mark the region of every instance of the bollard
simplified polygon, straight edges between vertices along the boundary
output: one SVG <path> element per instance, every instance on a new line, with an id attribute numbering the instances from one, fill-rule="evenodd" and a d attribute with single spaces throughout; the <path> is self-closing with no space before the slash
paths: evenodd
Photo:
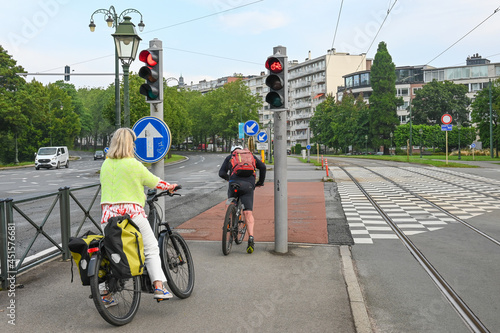
<path id="1" fill-rule="evenodd" d="M 326 169 L 326 177 L 329 177 L 329 173 L 328 164 L 327 158 L 325 163 Z"/>
<path id="2" fill-rule="evenodd" d="M 322 154 L 321 157 L 321 162 L 322 170 L 324 169 L 324 165 L 323 162 L 324 164 L 323 156 Z"/>

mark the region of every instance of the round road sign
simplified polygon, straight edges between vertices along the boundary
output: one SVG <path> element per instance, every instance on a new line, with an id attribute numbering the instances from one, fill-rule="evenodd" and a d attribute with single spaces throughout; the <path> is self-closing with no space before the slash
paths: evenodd
<path id="1" fill-rule="evenodd" d="M 441 118 L 442 123 L 446 125 L 451 123 L 452 121 L 452 116 L 449 114 L 444 114 Z"/>

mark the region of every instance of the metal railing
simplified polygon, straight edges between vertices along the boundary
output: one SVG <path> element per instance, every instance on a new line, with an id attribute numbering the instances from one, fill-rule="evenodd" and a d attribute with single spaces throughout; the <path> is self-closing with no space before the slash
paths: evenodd
<path id="1" fill-rule="evenodd" d="M 84 225 L 88 220 L 101 232 L 100 219 L 95 220 L 91 215 L 92 208 L 97 209 L 94 205 L 100 193 L 100 183 L 92 185 L 71 189 L 67 187 L 60 188 L 58 192 L 21 200 L 15 200 L 10 198 L 0 200 L 0 281 L 2 291 L 7 288 L 8 277 L 21 273 L 35 266 L 61 255 L 64 261 L 72 257 L 68 248 L 68 243 L 71 236 L 71 216 L 79 215 L 71 212 L 73 207 L 79 213 L 83 213 L 83 218 L 80 222 L 72 227 L 76 228 L 73 237 L 79 236 Z M 31 208 L 39 202 L 43 203 L 44 199 L 52 199 L 41 221 L 36 222 L 34 217 L 30 217 L 20 206 L 24 203 L 29 203 Z M 31 231 L 35 231 L 34 237 L 26 241 L 27 245 L 23 250 L 22 255 L 18 257 L 16 251 L 20 245 L 16 243 L 18 228 L 23 222 L 27 222 L 28 230 L 23 230 L 23 235 Z M 53 246 L 48 249 L 39 252 L 34 259 L 26 260 L 39 236 Z M 48 222 L 54 222 L 57 211 L 53 209 L 59 204 L 59 213 L 60 235 L 60 243 L 54 239 L 56 235 L 45 230 Z M 86 207 L 76 196 L 77 192 L 96 187 L 96 192 L 88 196 L 89 202 Z M 100 215 L 100 206 L 97 212 L 93 212 Z"/>

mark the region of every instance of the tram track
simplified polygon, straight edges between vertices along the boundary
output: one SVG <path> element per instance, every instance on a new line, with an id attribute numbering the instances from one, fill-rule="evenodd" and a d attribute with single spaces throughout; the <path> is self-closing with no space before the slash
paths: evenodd
<path id="1" fill-rule="evenodd" d="M 478 317 L 446 280 L 398 225 L 381 206 L 377 201 L 365 188 L 344 166 L 336 165 L 346 174 L 366 198 L 395 234 L 429 276 L 443 296 L 445 297 L 462 319 L 473 332 L 489 332 L 488 328 L 484 325 Z M 458 222 L 467 227 L 496 245 L 500 246 L 500 241 L 490 236 L 459 217 L 420 195 L 406 186 L 401 185 L 381 174 L 364 166 L 348 163 L 354 166 L 362 168 L 370 172 L 406 192 L 436 209 Z M 404 169 L 406 171 L 410 171 L 425 177 L 429 177 L 428 175 Z M 497 200 L 500 198 L 490 195 L 489 197 Z M 456 184 L 449 182 L 447 183 L 457 186 Z M 483 195 L 488 194 L 477 192 Z M 470 191 L 472 189 L 466 188 Z"/>

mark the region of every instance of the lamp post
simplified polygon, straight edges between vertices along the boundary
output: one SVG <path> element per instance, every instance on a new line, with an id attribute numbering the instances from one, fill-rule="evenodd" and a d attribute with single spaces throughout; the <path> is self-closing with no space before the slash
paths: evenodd
<path id="1" fill-rule="evenodd" d="M 392 146 L 393 140 L 392 142 L 393 138 L 393 132 L 390 132 L 391 145 L 390 146 L 390 156 L 392 156 Z"/>
<path id="2" fill-rule="evenodd" d="M 365 145 L 366 155 L 368 155 L 367 144 L 368 135 L 365 135 Z"/>
<path id="3" fill-rule="evenodd" d="M 96 25 L 94 21 L 94 14 L 103 14 L 108 27 L 115 27 L 115 33 L 118 26 L 118 24 L 124 20 L 125 15 L 132 13 L 136 13 L 140 15 L 141 20 L 138 26 L 141 33 L 145 26 L 142 19 L 142 15 L 139 11 L 130 8 L 125 10 L 118 15 L 115 9 L 112 5 L 109 9 L 98 9 L 91 15 L 89 27 L 91 32 L 95 32 Z M 120 92 L 119 69 L 119 63 L 118 50 L 115 46 L 115 129 L 119 129 L 121 125 L 120 114 Z"/>
<path id="4" fill-rule="evenodd" d="M 460 135 L 461 125 L 459 122 L 457 126 L 458 132 L 458 159 L 461 160 L 461 154 L 460 139 Z"/>
<path id="5" fill-rule="evenodd" d="M 422 158 L 422 137 L 423 131 L 420 127 L 419 131 L 420 137 L 420 158 Z"/>
<path id="6" fill-rule="evenodd" d="M 52 133 L 54 129 L 53 129 L 52 125 L 52 121 L 53 117 L 51 115 L 51 107 L 53 102 L 58 101 L 59 101 L 60 105 L 60 109 L 63 110 L 63 105 L 60 99 L 52 99 L 48 104 L 48 109 L 50 120 L 50 143 L 51 147 L 53 145 L 52 138 Z"/>
<path id="7" fill-rule="evenodd" d="M 122 62 L 124 77 L 124 127 L 130 128 L 130 112 L 129 89 L 129 67 L 132 61 L 135 59 L 141 38 L 136 34 L 135 25 L 131 22 L 131 18 L 125 15 L 124 21 L 118 24 L 116 31 L 112 36 L 114 37 L 117 55 Z"/>

